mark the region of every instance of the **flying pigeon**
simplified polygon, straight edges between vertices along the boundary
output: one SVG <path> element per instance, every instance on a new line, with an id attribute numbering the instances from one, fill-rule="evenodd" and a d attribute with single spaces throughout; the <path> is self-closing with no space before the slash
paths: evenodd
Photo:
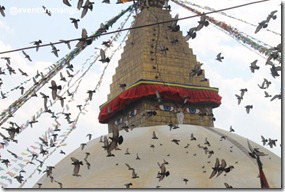
<path id="1" fill-rule="evenodd" d="M 232 127 L 231 125 L 230 127 L 230 131 L 228 132 L 235 132 L 235 131 Z"/>
<path id="2" fill-rule="evenodd" d="M 24 53 L 25 58 L 26 58 L 31 62 L 32 61 L 29 55 L 25 53 L 26 52 L 22 50 L 23 55 Z"/>
<path id="3" fill-rule="evenodd" d="M 276 99 L 281 99 L 281 93 L 279 94 L 277 94 L 272 97 L 270 101 L 272 101 Z"/>
<path id="4" fill-rule="evenodd" d="M 111 151 L 117 148 L 118 144 L 119 144 L 119 145 L 123 143 L 123 136 L 121 135 L 119 135 L 119 130 L 118 128 L 114 128 L 113 132 L 113 136 L 108 138 L 112 139 L 111 140 L 111 142 L 107 147 L 107 151 L 108 155 L 111 154 Z"/>
<path id="5" fill-rule="evenodd" d="M 255 33 L 259 32 L 262 28 L 266 28 L 268 26 L 267 21 L 268 20 L 263 20 L 263 21 L 259 23 L 255 31 Z"/>
<path id="6" fill-rule="evenodd" d="M 71 41 L 63 40 L 59 40 L 59 41 L 64 43 L 69 47 L 67 48 L 71 49 L 70 42 Z"/>
<path id="7" fill-rule="evenodd" d="M 88 10 L 92 10 L 91 11 L 93 10 L 93 6 L 94 2 L 90 2 L 89 0 L 86 0 L 85 4 L 84 5 L 83 7 L 82 5 L 83 10 L 82 11 L 81 18 L 82 18 L 87 14 Z"/>
<path id="8" fill-rule="evenodd" d="M 200 76 L 202 74 L 203 70 L 202 71 L 201 66 L 204 64 L 198 64 L 194 66 L 194 70 L 193 68 L 189 74 L 189 79 L 192 80 L 192 79 L 195 75 Z"/>
<path id="9" fill-rule="evenodd" d="M 164 164 L 161 164 L 161 165 L 158 163 L 157 163 L 160 168 L 160 172 L 158 172 L 157 177 L 158 179 L 159 177 L 159 181 L 163 180 L 165 178 L 163 177 L 168 177 L 170 175 L 169 171 L 166 171 L 166 168 Z"/>
<path id="10" fill-rule="evenodd" d="M 42 6 L 42 7 L 47 15 L 50 16 L 51 16 L 51 12 L 44 6 Z"/>
<path id="11" fill-rule="evenodd" d="M 153 131 L 152 138 L 153 139 L 158 139 L 158 137 L 156 135 L 155 131 Z"/>
<path id="12" fill-rule="evenodd" d="M 268 140 L 268 145 L 271 147 L 269 148 L 273 148 L 273 146 L 276 146 L 277 139 L 274 140 L 270 138 Z"/>
<path id="13" fill-rule="evenodd" d="M 105 52 L 103 49 L 100 49 L 100 57 L 102 57 L 98 60 L 101 61 L 103 63 L 107 62 L 108 64 L 110 61 L 109 57 L 106 57 Z"/>
<path id="14" fill-rule="evenodd" d="M 235 94 L 236 97 L 238 101 L 238 106 L 240 104 L 242 99 L 244 99 L 239 95 Z"/>
<path id="15" fill-rule="evenodd" d="M 79 19 L 71 18 L 70 17 L 71 23 L 73 23 L 76 29 L 78 29 L 78 23 L 80 20 Z"/>
<path id="16" fill-rule="evenodd" d="M 223 55 L 222 57 L 220 52 L 216 57 L 216 60 L 220 61 L 221 63 L 224 58 Z"/>
<path id="17" fill-rule="evenodd" d="M 200 21 L 198 21 L 199 25 L 196 27 L 196 31 L 202 30 L 201 29 L 205 26 L 206 27 L 210 24 L 208 23 L 210 22 L 206 21 L 206 15 L 203 13 L 200 18 Z"/>
<path id="18" fill-rule="evenodd" d="M 184 37 L 187 42 L 190 38 L 194 39 L 196 36 L 197 35 L 195 31 L 196 31 L 196 27 L 194 27 L 190 28 L 187 32 L 187 35 Z"/>
<path id="19" fill-rule="evenodd" d="M 53 79 L 51 82 L 51 86 L 49 87 L 52 91 L 52 96 L 53 100 L 55 100 L 57 96 L 57 90 L 61 90 L 62 88 L 60 84 L 59 87 Z"/>
<path id="20" fill-rule="evenodd" d="M 9 65 L 11 64 L 11 58 L 9 57 L 2 57 L 0 58 L 6 60 Z"/>
<path id="21" fill-rule="evenodd" d="M 79 175 L 80 165 L 83 165 L 83 162 L 78 160 L 79 159 L 73 158 L 75 157 L 71 157 L 72 162 L 73 161 L 72 165 L 74 165 L 73 174 L 73 176 L 81 176 Z"/>
<path id="22" fill-rule="evenodd" d="M 86 29 L 83 28 L 82 31 L 81 35 L 81 39 L 79 41 L 76 45 L 76 47 L 80 47 L 86 45 L 84 44 L 88 45 L 92 44 L 92 40 L 90 37 L 89 39 L 87 33 Z"/>
<path id="23" fill-rule="evenodd" d="M 244 89 L 240 89 L 241 93 L 240 97 L 241 95 L 242 99 L 243 97 L 246 91 L 247 92 L 248 91 L 247 88 L 242 88 Z"/>
<path id="24" fill-rule="evenodd" d="M 253 106 L 254 105 L 246 105 L 245 108 L 246 108 L 246 112 L 249 114 L 251 108 L 252 110 Z"/>
<path id="25" fill-rule="evenodd" d="M 196 140 L 196 136 L 195 138 L 192 132 L 191 134 L 190 138 L 191 142 L 192 140 Z"/>
<path id="26" fill-rule="evenodd" d="M 256 65 L 256 64 L 258 60 L 256 60 L 252 62 L 250 66 L 250 69 L 253 74 L 255 71 L 256 69 L 257 71 L 260 67 Z"/>
<path id="27" fill-rule="evenodd" d="M 95 94 L 95 90 L 89 90 L 87 91 L 88 95 L 88 98 L 91 102 L 93 95 L 94 92 Z"/>
<path id="28" fill-rule="evenodd" d="M 266 91 L 264 91 L 265 97 L 264 95 L 265 98 L 270 97 L 272 97 L 272 95 L 268 95 L 270 94 Z"/>
<path id="29" fill-rule="evenodd" d="M 165 47 L 161 42 L 160 44 L 160 51 L 165 54 L 167 53 L 168 49 L 169 48 Z"/>
<path id="30" fill-rule="evenodd" d="M 19 67 L 18 69 L 21 74 L 21 75 L 29 77 L 28 76 L 28 74 L 20 69 Z"/>
<path id="31" fill-rule="evenodd" d="M 51 42 L 50 44 L 52 48 L 52 51 L 50 52 L 54 53 L 55 56 L 58 57 L 58 53 L 59 49 L 57 49 Z"/>
<path id="32" fill-rule="evenodd" d="M 179 15 L 177 13 L 176 15 L 173 20 L 172 19 L 171 25 L 168 26 L 169 30 L 170 28 L 172 32 L 176 32 L 179 31 L 180 27 L 181 26 L 177 25 Z"/>
<path id="33" fill-rule="evenodd" d="M 265 139 L 261 134 L 261 137 L 262 141 L 264 147 L 265 145 L 268 141 L 268 139 Z"/>
<path id="34" fill-rule="evenodd" d="M 39 47 L 42 42 L 41 40 L 37 40 L 39 41 L 34 41 L 30 43 L 36 46 L 36 51 L 40 50 L 39 49 Z"/>
<path id="35" fill-rule="evenodd" d="M 273 11 L 268 15 L 266 19 L 267 23 L 271 20 L 270 19 L 276 20 L 275 19 L 278 17 L 274 14 L 278 11 L 276 10 Z"/>

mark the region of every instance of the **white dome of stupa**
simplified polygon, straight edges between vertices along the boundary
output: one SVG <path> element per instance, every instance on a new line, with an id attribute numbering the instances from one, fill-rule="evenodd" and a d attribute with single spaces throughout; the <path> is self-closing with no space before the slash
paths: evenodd
<path id="1" fill-rule="evenodd" d="M 112 152 L 115 156 L 107 157 L 107 152 L 102 148 L 103 144 L 99 138 L 91 140 L 83 149 L 79 148 L 74 151 L 59 162 L 52 171 L 53 181 L 45 174 L 37 183 L 41 183 L 41 188 L 59 188 L 58 182 L 62 183 L 62 188 L 126 188 L 126 184 L 132 183 L 131 188 L 226 188 L 225 183 L 235 188 L 261 188 L 258 166 L 256 160 L 249 155 L 248 143 L 247 139 L 231 132 L 216 128 L 191 125 L 179 125 L 179 128 L 170 130 L 169 126 L 165 125 L 160 126 L 155 126 L 136 128 L 127 132 L 123 130 L 120 133 L 124 139 L 123 143 L 118 147 L 122 150 L 113 150 Z M 270 188 L 281 188 L 281 159 L 276 155 L 265 148 L 249 140 L 251 146 L 268 155 L 259 157 L 263 165 L 263 171 Z M 224 172 L 209 179 L 217 158 L 221 164 L 222 159 L 226 162 L 227 166 L 234 166 L 228 173 Z M 73 175 L 74 166 L 72 163 L 71 156 L 83 162 L 79 171 L 79 177 Z M 167 172 L 168 170 L 170 175 L 159 181 L 158 174 L 161 170 L 158 164 L 164 164 Z M 133 171 L 128 169 L 127 164 L 133 168 L 138 178 L 133 178 Z M 158 139 L 152 139 L 154 131 Z M 196 140 L 190 140 L 192 132 Z M 85 161 L 86 151 L 90 154 Z M 91 164 L 88 170 L 87 162 Z M 206 138 L 209 144 L 204 143 Z M 213 151 L 212 156 L 208 151 Z M 33 187 L 38 188 L 37 184 Z M 173 142 L 176 139 L 178 143 Z M 113 137 L 110 133 L 108 136 Z"/>

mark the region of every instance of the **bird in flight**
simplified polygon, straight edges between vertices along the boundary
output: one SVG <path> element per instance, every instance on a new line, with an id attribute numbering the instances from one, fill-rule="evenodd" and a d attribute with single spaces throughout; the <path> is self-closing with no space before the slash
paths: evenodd
<path id="1" fill-rule="evenodd" d="M 216 60 L 220 61 L 221 63 L 224 58 L 223 55 L 222 57 L 220 52 L 216 57 Z"/>
<path id="2" fill-rule="evenodd" d="M 42 44 L 42 41 L 41 40 L 35 41 L 34 41 L 30 43 L 36 46 L 36 51 L 40 50 L 39 49 L 40 44 Z"/>
<path id="3" fill-rule="evenodd" d="M 109 57 L 106 57 L 105 52 L 103 49 L 100 49 L 100 57 L 102 57 L 98 60 L 101 61 L 103 63 L 107 62 L 108 64 L 110 61 Z"/>
<path id="4" fill-rule="evenodd" d="M 180 27 L 181 26 L 177 25 L 179 14 L 176 14 L 176 15 L 171 23 L 172 24 L 168 26 L 169 30 L 170 28 L 172 32 L 176 32 L 179 31 Z"/>
<path id="5" fill-rule="evenodd" d="M 83 165 L 83 162 L 78 160 L 79 159 L 77 159 L 73 157 L 71 157 L 72 163 L 73 161 L 72 165 L 74 165 L 73 174 L 73 176 L 78 176 L 76 177 L 81 176 L 80 174 L 79 176 L 80 165 Z"/>
<path id="6" fill-rule="evenodd" d="M 57 96 L 57 90 L 61 90 L 62 89 L 61 85 L 57 85 L 55 81 L 53 79 L 51 82 L 51 86 L 49 87 L 52 91 L 52 96 L 53 100 L 55 100 Z"/>
<path id="7" fill-rule="evenodd" d="M 73 23 L 76 29 L 78 29 L 78 23 L 80 20 L 79 19 L 71 18 L 70 17 L 71 23 Z"/>
<path id="8" fill-rule="evenodd" d="M 32 61 L 29 55 L 27 54 L 26 53 L 26 52 L 22 50 L 23 55 L 24 53 L 25 58 L 27 58 L 31 63 Z"/>

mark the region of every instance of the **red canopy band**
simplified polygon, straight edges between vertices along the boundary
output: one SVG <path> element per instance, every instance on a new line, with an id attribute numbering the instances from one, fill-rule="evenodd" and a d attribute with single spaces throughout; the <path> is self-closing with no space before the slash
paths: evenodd
<path id="1" fill-rule="evenodd" d="M 178 84 L 173 84 L 149 81 L 140 81 L 129 88 L 110 101 L 104 104 L 100 107 L 100 111 L 98 119 L 100 123 L 108 123 L 108 119 L 114 115 L 117 112 L 128 106 L 131 103 L 145 97 L 156 97 L 156 91 L 158 91 L 161 97 L 166 100 L 176 101 L 180 102 L 184 100 L 186 96 L 189 96 L 188 103 L 205 103 L 210 104 L 213 108 L 218 107 L 221 103 L 221 96 L 218 95 L 218 88 L 203 87 L 199 86 L 194 86 Z"/>

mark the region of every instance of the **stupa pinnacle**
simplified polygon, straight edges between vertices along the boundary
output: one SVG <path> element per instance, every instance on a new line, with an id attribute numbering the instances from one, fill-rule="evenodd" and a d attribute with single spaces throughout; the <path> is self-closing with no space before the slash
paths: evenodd
<path id="1" fill-rule="evenodd" d="M 171 16 L 169 10 L 162 9 L 164 1 L 155 1 L 149 0 L 144 2 L 140 2 L 142 11 L 136 16 L 134 27 L 163 22 L 159 24 L 132 30 L 131 31 L 118 64 L 115 75 L 113 77 L 113 82 L 110 86 L 110 93 L 108 96 L 108 101 L 100 107 L 101 109 L 99 119 L 100 123 L 108 123 L 110 133 L 114 126 L 147 126 L 169 124 L 189 124 L 207 126 L 212 127 L 214 118 L 211 109 L 219 106 L 221 102 L 221 98 L 218 94 L 218 89 L 209 86 L 209 82 L 205 77 L 205 71 L 201 69 L 202 64 L 197 61 L 196 57 L 186 41 L 178 27 L 174 30 L 171 29 L 172 22 L 165 23 L 165 21 L 176 21 Z M 194 76 L 189 74 L 197 67 L 199 71 Z"/>

